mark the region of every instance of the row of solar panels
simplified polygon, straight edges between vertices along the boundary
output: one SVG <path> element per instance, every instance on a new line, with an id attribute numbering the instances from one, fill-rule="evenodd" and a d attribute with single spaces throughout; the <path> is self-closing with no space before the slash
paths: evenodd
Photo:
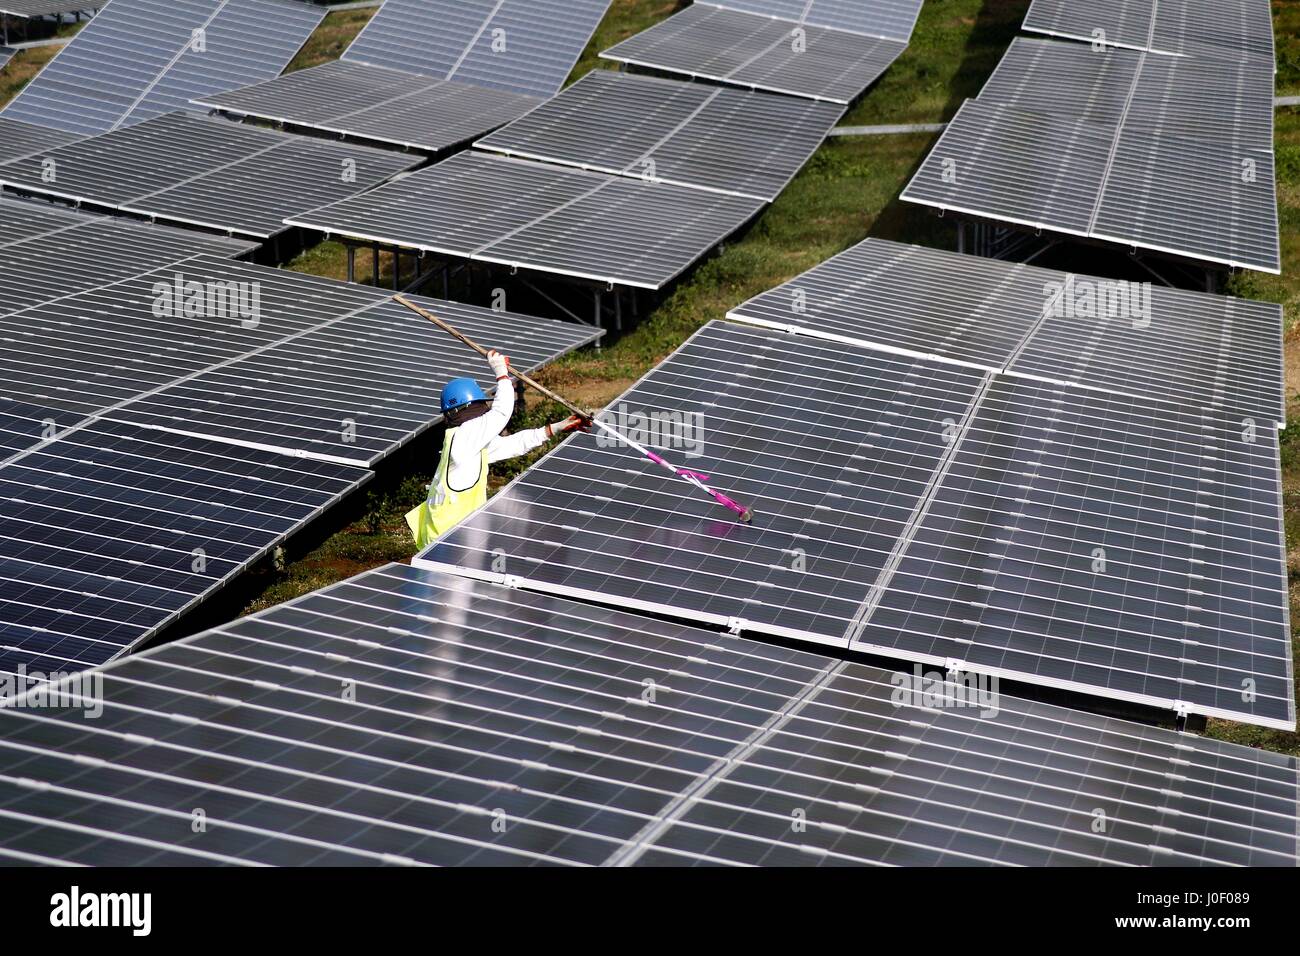
<path id="1" fill-rule="evenodd" d="M 433 425 L 440 416 L 438 393 L 445 375 L 485 376 L 480 361 L 378 291 L 221 258 L 248 251 L 247 244 L 3 199 L 0 218 L 13 238 L 0 247 L 0 326 L 0 485 L 0 671 L 75 669 L 102 662 L 149 637 L 370 477 L 370 467 Z M 521 367 L 535 367 L 595 339 L 598 331 L 442 301 L 425 304 L 474 334 L 510 350 Z"/>
<path id="2" fill-rule="evenodd" d="M 1060 294 L 1100 280 L 870 241 L 732 313 L 739 320 L 798 327 L 800 335 L 711 323 L 604 414 L 633 416 L 667 455 L 698 454 L 690 464 L 762 516 L 750 527 L 710 519 L 711 508 L 592 436 L 565 443 L 420 558 L 426 565 L 701 622 L 935 664 L 954 661 L 981 672 L 1128 701 L 1289 729 L 1295 721 L 1276 429 L 1281 412 L 1281 315 L 1278 307 L 1168 291 L 1135 321 L 1061 311 Z"/>
<path id="3" fill-rule="evenodd" d="M 0 712 L 0 860 L 107 865 L 990 865 L 1296 865 L 1297 759 L 999 694 L 980 699 L 968 686 L 861 665 L 556 597 L 391 565 L 249 618 L 104 668 L 101 687 L 63 685 L 64 700 Z"/>
<path id="4" fill-rule="evenodd" d="M 1016 39 L 979 96 L 963 105 L 903 193 L 904 199 L 945 210 L 1222 265 L 1279 272 L 1280 256 L 1272 134 L 1274 72 L 1267 0 L 1188 0 L 1130 3 L 1044 3 L 1039 0 L 1025 24 L 1070 36 L 1090 36 L 1089 23 L 1105 41 L 1084 45 L 1066 40 Z"/>

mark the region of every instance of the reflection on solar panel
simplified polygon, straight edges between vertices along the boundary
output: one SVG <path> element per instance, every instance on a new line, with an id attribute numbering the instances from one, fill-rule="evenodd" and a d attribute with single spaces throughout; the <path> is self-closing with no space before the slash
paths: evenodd
<path id="1" fill-rule="evenodd" d="M 1177 55 L 1251 56 L 1264 59 L 1271 65 L 1274 58 L 1273 28 L 1268 0 L 1085 0 L 1034 0 L 1024 22 L 1025 30 L 1091 42 L 1104 42 L 1134 49 Z"/>
<path id="2" fill-rule="evenodd" d="M 756 214 L 764 204 L 759 200 L 473 153 L 464 153 L 363 195 L 286 219 L 287 224 L 357 239 L 537 271 L 651 289 L 661 288 Z"/>
<path id="3" fill-rule="evenodd" d="M 280 73 L 326 14 L 323 8 L 296 0 L 113 0 L 55 56 L 4 110 L 4 117 L 89 136 L 127 126 L 185 107 L 192 98 L 240 84 L 268 79 Z"/>
<path id="4" fill-rule="evenodd" d="M 844 112 L 838 105 L 607 71 L 595 71 L 527 116 L 477 142 L 478 147 L 507 154 L 773 201 L 817 148 Z"/>
<path id="5" fill-rule="evenodd" d="M 76 141 L 79 136 L 22 122 L 0 115 L 0 162 L 4 162 L 55 148 Z"/>
<path id="6" fill-rule="evenodd" d="M 72 428 L 3 462 L 0 472 L 0 673 L 11 673 L 23 666 L 34 671 L 76 670 L 104 662 L 153 633 L 214 590 L 320 512 L 367 480 L 370 472 L 153 431 L 119 423 L 94 421 Z"/>
<path id="7" fill-rule="evenodd" d="M 92 216 L 37 201 L 24 202 L 0 196 L 0 294 L 0 316 L 17 309 L 61 298 L 94 287 L 109 284 L 200 253 L 234 258 L 253 251 L 257 244 L 112 217 Z"/>
<path id="8" fill-rule="evenodd" d="M 195 99 L 196 105 L 236 115 L 286 123 L 296 127 L 433 152 L 449 149 L 515 119 L 559 91 L 610 3 L 605 0 L 387 0 L 339 61 L 249 87 Z"/>
<path id="9" fill-rule="evenodd" d="M 944 209 L 1236 267 L 1279 272 L 1280 260 L 1272 139 L 1272 69 L 1251 59 L 1177 58 L 1113 49 L 1099 53 L 1066 42 L 1017 39 L 979 99 L 966 101 L 902 194 L 904 199 Z"/>
<path id="10" fill-rule="evenodd" d="M 1194 407 L 1254 415 L 1261 423 L 1285 421 L 1280 305 L 1068 274 L 1035 267 L 870 239 L 783 285 L 762 294 L 732 311 L 728 317 L 753 324 L 993 371 L 1002 371 Z"/>
<path id="11" fill-rule="evenodd" d="M 567 442 L 423 555 L 422 561 L 492 580 L 509 579 L 552 592 L 778 636 L 822 642 L 933 663 L 954 659 L 983 672 L 1156 706 L 1280 727 L 1293 727 L 1276 431 L 1205 411 L 990 375 L 949 365 L 714 323 L 706 328 L 607 411 L 654 446 L 699 455 L 688 467 L 707 473 L 761 516 L 752 527 L 734 523 L 616 448 L 587 436 Z"/>
<path id="12" fill-rule="evenodd" d="M 438 394 L 446 379 L 462 375 L 489 378 L 481 361 L 377 290 L 199 255 L 161 269 L 111 283 L 0 318 L 7 338 L 0 348 L 0 395 L 34 405 L 176 431 L 186 434 L 368 467 L 440 419 Z M 595 339 L 600 332 L 591 328 L 427 299 L 425 305 L 475 336 L 509 351 L 520 369 L 535 368 Z M 186 314 L 180 306 L 201 289 L 199 314 Z M 208 307 L 214 287 L 226 291 L 225 310 Z M 158 310 L 161 287 L 176 308 Z"/>
<path id="13" fill-rule="evenodd" d="M 467 142 L 486 131 L 510 122 L 542 102 L 538 98 L 396 71 L 385 68 L 339 60 L 253 86 L 208 97 L 195 105 L 243 117 L 252 117 L 361 140 L 436 152 Z"/>
<path id="14" fill-rule="evenodd" d="M 174 223 L 212 228 L 262 240 L 285 231 L 284 216 L 362 191 L 419 162 L 417 158 L 369 148 L 309 139 L 203 117 L 176 113 L 0 166 L 0 183 L 25 192 L 66 199 Z"/>
<path id="15" fill-rule="evenodd" d="M 865 4 L 762 2 L 716 5 L 698 3 L 601 53 L 603 57 L 624 63 L 761 90 L 784 93 L 847 104 L 872 84 L 906 48 L 922 0 L 874 0 Z"/>
<path id="16" fill-rule="evenodd" d="M 1289 757 L 1000 695 L 995 708 L 941 706 L 899 695 L 898 674 L 556 598 L 391 565 L 269 611 L 113 664 L 103 672 L 103 713 L 94 721 L 70 705 L 0 710 L 0 858 L 88 864 L 556 864 L 560 865 L 747 864 L 1294 864 L 1296 853 L 1296 760 Z M 210 825 L 199 834 L 189 825 L 195 805 L 205 808 Z M 355 689 L 355 701 L 340 699 L 340 682 Z M 1109 826 L 1094 833 L 1098 812 Z M 807 826 L 789 825 L 797 810 Z"/>

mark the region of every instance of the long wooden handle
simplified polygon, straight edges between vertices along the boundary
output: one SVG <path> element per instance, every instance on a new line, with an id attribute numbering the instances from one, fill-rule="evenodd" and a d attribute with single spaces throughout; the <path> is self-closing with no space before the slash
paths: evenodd
<path id="1" fill-rule="evenodd" d="M 398 293 L 392 297 L 395 301 L 432 322 L 467 346 L 485 357 L 489 354 L 489 350 L 479 345 L 452 326 L 432 313 L 422 308 Z M 593 413 L 580 407 L 538 383 L 526 374 L 512 368 L 510 372 L 523 382 L 545 396 L 562 405 L 578 416 L 587 419 L 594 419 Z"/>

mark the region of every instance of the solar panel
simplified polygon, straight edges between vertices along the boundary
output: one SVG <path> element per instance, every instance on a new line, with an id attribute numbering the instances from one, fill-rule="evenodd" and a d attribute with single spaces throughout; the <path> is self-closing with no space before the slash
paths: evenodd
<path id="1" fill-rule="evenodd" d="M 324 8 L 294 0 L 112 0 L 55 57 L 4 109 L 3 117 L 89 136 L 138 123 L 187 106 L 192 98 L 238 85 L 268 79 L 280 73 L 325 16 Z"/>
<path id="2" fill-rule="evenodd" d="M 881 584 L 852 631 L 852 647 L 909 650 L 1043 683 L 1277 727 L 1295 723 L 1276 437 L 1272 428 L 1249 434 L 1237 418 L 1115 397 L 1104 398 L 1020 379 L 995 381 L 889 580 Z"/>
<path id="3" fill-rule="evenodd" d="M 712 479 L 760 516 L 751 527 L 724 519 L 711 504 L 612 444 L 587 436 L 567 442 L 422 555 L 421 562 L 480 577 L 756 633 L 856 648 L 934 664 L 954 659 L 983 672 L 1125 700 L 1279 727 L 1292 726 L 1276 431 L 1247 428 L 1239 417 L 992 375 L 955 366 L 713 323 L 603 413 L 629 432 Z"/>
<path id="4" fill-rule="evenodd" d="M 884 670 L 556 598 L 390 565 L 277 608 L 115 663 L 103 672 L 103 712 L 90 721 L 76 704 L 0 710 L 0 857 L 93 864 L 541 864 L 564 865 L 743 864 L 1294 864 L 1296 852 L 1296 758 L 1000 695 L 994 713 L 898 698 L 898 677 Z M 197 806 L 209 824 L 199 832 L 190 824 Z M 790 826 L 797 810 L 807 826 Z"/>
<path id="5" fill-rule="evenodd" d="M 79 136 L 19 121 L 0 114 L 0 163 L 58 147 L 77 140 Z"/>
<path id="6" fill-rule="evenodd" d="M 619 62 L 744 87 L 847 104 L 869 87 L 905 50 L 910 32 L 893 38 L 819 26 L 809 20 L 801 22 L 696 3 L 673 16 L 601 53 L 602 57 Z M 920 2 L 909 5 L 919 10 Z"/>
<path id="7" fill-rule="evenodd" d="M 479 141 L 477 147 L 500 153 L 773 201 L 810 157 L 844 113 L 838 105 L 600 70 L 594 71 L 528 115 Z"/>
<path id="8" fill-rule="evenodd" d="M 903 40 L 910 38 L 922 5 L 918 0 L 698 0 L 702 5 L 781 19 L 872 36 L 890 37 Z"/>
<path id="9" fill-rule="evenodd" d="M 478 378 L 486 390 L 494 384 L 481 359 L 383 295 L 369 295 L 363 305 L 303 333 L 149 395 L 108 414 L 112 419 L 369 467 L 440 420 L 440 390 L 447 380 L 457 377 Z M 598 329 L 438 300 L 420 300 L 423 305 L 475 339 L 510 354 L 513 366 L 528 372 L 599 338 Z M 291 275 L 258 268 L 255 273 L 265 303 L 261 320 L 274 328 L 282 310 L 311 321 L 320 292 Z M 220 262 L 187 262 L 186 275 L 229 277 L 236 273 Z"/>
<path id="10" fill-rule="evenodd" d="M 1016 40 L 981 97 L 965 102 L 901 196 L 908 201 L 1068 235 L 1086 237 L 1228 266 L 1278 272 L 1280 261 L 1272 139 L 1272 73 L 1254 59 L 1176 58 L 1119 50 L 1096 52 L 1065 42 Z"/>
<path id="11" fill-rule="evenodd" d="M 335 235 L 530 270 L 642 288 L 660 289 L 760 211 L 762 201 L 476 153 L 464 153 L 362 195 L 286 219 L 286 223 Z"/>
<path id="12" fill-rule="evenodd" d="M 440 420 L 439 391 L 448 378 L 465 374 L 492 384 L 483 361 L 377 290 L 206 256 L 197 256 L 0 318 L 6 341 L 0 343 L 0 397 L 31 404 L 238 444 L 367 467 Z M 520 369 L 533 369 L 598 338 L 598 329 L 441 301 L 420 300 L 468 332 L 509 352 Z M 202 306 L 192 315 L 181 309 L 197 287 Z M 212 297 L 214 288 L 227 292 L 221 303 Z"/>
<path id="13" fill-rule="evenodd" d="M 1280 305 L 1071 274 L 1036 267 L 869 239 L 781 286 L 760 295 L 731 311 L 727 317 L 752 324 L 991 371 L 1007 372 L 1143 398 L 1170 401 L 1190 407 L 1242 412 L 1261 422 L 1285 423 L 1281 309 Z"/>
<path id="14" fill-rule="evenodd" d="M 608 7 L 607 0 L 389 0 L 372 18 L 340 60 L 256 85 L 195 99 L 196 105 L 242 117 L 253 117 L 367 141 L 437 152 L 455 147 L 521 116 L 560 89 Z"/>
<path id="15" fill-rule="evenodd" d="M 85 0 L 5 0 L 0 6 L 0 14 L 21 18 L 26 18 L 78 12 L 96 8 Z"/>
<path id="16" fill-rule="evenodd" d="M 1252 56 L 1272 62 L 1274 55 L 1273 28 L 1268 0 L 1063 0 L 1034 0 L 1023 24 L 1026 30 L 1079 40 L 1103 42 L 1136 49 L 1176 55 Z"/>
<path id="17" fill-rule="evenodd" d="M 17 309 L 59 299 L 93 287 L 103 286 L 200 253 L 230 257 L 244 256 L 258 247 L 253 243 L 112 217 L 92 216 L 42 202 L 0 198 L 0 273 L 0 316 Z"/>
<path id="18" fill-rule="evenodd" d="M 366 141 L 436 152 L 467 142 L 486 131 L 512 121 L 542 102 L 539 98 L 340 60 L 249 87 L 209 96 L 195 105 L 242 117 L 252 117 Z"/>
<path id="19" fill-rule="evenodd" d="M 175 113 L 0 166 L 0 183 L 24 192 L 65 199 L 178 224 L 210 228 L 265 240 L 285 231 L 284 216 L 357 193 L 419 163 L 418 158 L 365 147 L 308 139 L 204 117 Z"/>
<path id="20" fill-rule="evenodd" d="M 0 69 L 3 69 L 17 51 L 11 48 L 3 46 L 0 46 Z"/>
<path id="21" fill-rule="evenodd" d="M 42 673 L 80 669 L 106 661 L 149 636 L 216 589 L 316 515 L 369 479 L 366 471 L 147 430 L 116 422 L 92 421 L 62 432 L 55 440 L 34 446 L 0 463 L 0 674 L 24 667 Z"/>
<path id="22" fill-rule="evenodd" d="M 610 0 L 391 0 L 374 16 L 344 54 L 345 59 L 544 99 L 559 91 L 608 8 Z"/>

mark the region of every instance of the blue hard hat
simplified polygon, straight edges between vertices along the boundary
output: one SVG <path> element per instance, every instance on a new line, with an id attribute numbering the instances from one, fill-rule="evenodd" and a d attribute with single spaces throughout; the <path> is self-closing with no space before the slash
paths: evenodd
<path id="1" fill-rule="evenodd" d="M 441 409 L 444 414 L 477 401 L 486 401 L 486 396 L 476 381 L 470 378 L 458 378 L 447 383 L 441 391 Z"/>

